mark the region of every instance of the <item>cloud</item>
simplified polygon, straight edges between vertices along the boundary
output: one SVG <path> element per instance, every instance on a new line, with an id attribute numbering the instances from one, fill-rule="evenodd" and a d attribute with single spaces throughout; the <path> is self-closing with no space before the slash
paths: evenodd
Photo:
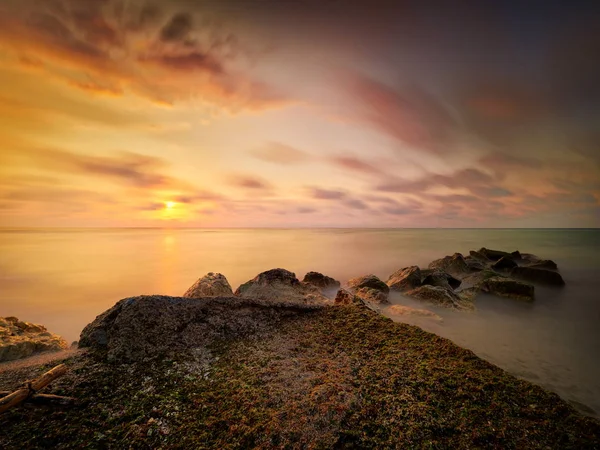
<path id="1" fill-rule="evenodd" d="M 197 5 L 193 12 L 189 10 L 192 5 L 184 3 L 170 3 L 167 8 L 117 0 L 93 1 L 67 0 L 61 2 L 49 0 L 42 10 L 33 0 L 9 0 L 0 16 L 0 40 L 17 61 L 22 58 L 47 61 L 42 69 L 47 76 L 62 80 L 72 86 L 91 92 L 105 93 L 107 89 L 112 94 L 131 92 L 157 102 L 170 104 L 182 101 L 198 100 L 231 112 L 279 107 L 291 100 L 272 86 L 255 76 L 250 54 L 255 57 L 224 24 L 210 19 L 210 11 Z M 203 19 L 200 23 L 195 23 L 194 16 L 200 14 Z M 93 83 L 85 81 L 88 77 L 103 81 Z"/>
<path id="2" fill-rule="evenodd" d="M 260 148 L 250 151 L 250 154 L 256 158 L 265 161 L 284 165 L 291 164 L 302 163 L 309 159 L 309 155 L 305 152 L 289 145 L 278 142 L 272 141 Z"/>
<path id="3" fill-rule="evenodd" d="M 343 191 L 327 189 L 319 188 L 309 188 L 309 194 L 312 198 L 316 199 L 331 200 L 336 200 L 346 198 L 347 194 Z"/>
<path id="4" fill-rule="evenodd" d="M 370 163 L 359 158 L 352 156 L 335 156 L 330 159 L 331 163 L 341 168 L 352 171 L 357 172 L 376 175 L 383 173 L 381 170 Z"/>
<path id="5" fill-rule="evenodd" d="M 242 188 L 252 190 L 267 190 L 271 188 L 271 185 L 267 182 L 255 176 L 249 175 L 235 175 L 230 177 L 230 181 L 232 185 Z"/>
<path id="6" fill-rule="evenodd" d="M 368 209 L 368 205 L 364 202 L 358 199 L 348 199 L 343 201 L 343 205 L 347 206 L 347 207 L 352 209 L 363 210 Z"/>
<path id="7" fill-rule="evenodd" d="M 346 89 L 355 101 L 355 113 L 360 120 L 371 125 L 381 132 L 412 147 L 434 153 L 439 154 L 451 144 L 452 132 L 457 125 L 453 117 L 437 99 L 420 88 L 415 86 L 402 90 L 396 90 L 373 78 L 356 73 L 349 73 L 344 75 Z"/>

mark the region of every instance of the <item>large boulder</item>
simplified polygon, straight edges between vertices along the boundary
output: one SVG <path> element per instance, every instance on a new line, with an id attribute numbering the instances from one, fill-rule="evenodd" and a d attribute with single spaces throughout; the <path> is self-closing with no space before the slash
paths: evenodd
<path id="1" fill-rule="evenodd" d="M 509 270 L 513 268 L 518 266 L 518 264 L 510 257 L 504 256 L 494 263 L 491 267 L 495 270 Z"/>
<path id="2" fill-rule="evenodd" d="M 387 303 L 390 289 L 388 285 L 374 275 L 370 274 L 365 276 L 354 278 L 348 281 L 348 287 L 351 292 L 368 302 L 381 303 Z"/>
<path id="3" fill-rule="evenodd" d="M 439 286 L 424 285 L 403 294 L 411 298 L 422 300 L 441 306 L 452 308 L 460 308 L 459 297 L 453 291 Z"/>
<path id="4" fill-rule="evenodd" d="M 395 272 L 389 277 L 386 283 L 389 286 L 390 290 L 397 291 L 404 291 L 413 289 L 421 285 L 421 271 L 418 266 L 409 266 L 411 267 L 406 267 Z"/>
<path id="5" fill-rule="evenodd" d="M 454 277 L 448 273 L 441 270 L 435 269 L 431 269 L 424 273 L 425 276 L 422 281 L 422 285 L 426 285 L 437 286 L 452 290 L 457 288 L 461 285 L 461 281 Z"/>
<path id="6" fill-rule="evenodd" d="M 118 362 L 143 361 L 148 358 L 156 358 L 175 353 L 192 352 L 199 348 L 204 348 L 218 341 L 252 335 L 259 331 L 279 326 L 286 319 L 320 309 L 321 305 L 300 304 L 295 301 L 274 303 L 266 300 L 234 297 L 206 297 L 201 299 L 163 296 L 141 296 L 123 299 L 99 316 L 82 331 L 78 346 L 98 351 L 106 355 L 109 360 Z"/>
<path id="7" fill-rule="evenodd" d="M 480 261 L 484 262 L 488 262 L 490 260 L 484 254 L 477 251 L 471 250 L 469 253 L 471 257 Z"/>
<path id="8" fill-rule="evenodd" d="M 464 258 L 470 272 L 475 272 L 484 270 L 487 267 L 483 260 L 470 256 L 468 256 Z"/>
<path id="9" fill-rule="evenodd" d="M 274 269 L 261 273 L 251 280 L 239 286 L 235 293 L 236 296 L 244 298 L 255 298 L 270 301 L 275 303 L 286 302 L 292 302 L 302 304 L 320 304 L 325 303 L 329 300 L 314 286 L 300 282 L 293 273 L 284 269 Z"/>
<path id="10" fill-rule="evenodd" d="M 490 294 L 505 297 L 521 300 L 531 301 L 534 300 L 534 288 L 532 285 L 505 277 L 497 276 L 488 278 L 481 283 L 479 287 L 483 291 Z"/>
<path id="11" fill-rule="evenodd" d="M 229 297 L 234 295 L 231 287 L 225 276 L 219 273 L 210 272 L 196 281 L 183 295 L 183 297 L 190 298 L 217 297 Z"/>
<path id="12" fill-rule="evenodd" d="M 484 247 L 480 249 L 478 253 L 482 254 L 483 255 L 487 258 L 491 260 L 496 261 L 502 258 L 502 257 L 506 257 L 511 258 L 511 253 L 506 252 L 497 250 L 492 250 Z"/>
<path id="13" fill-rule="evenodd" d="M 467 264 L 463 255 L 459 253 L 455 253 L 454 255 L 450 256 L 446 256 L 443 258 L 432 261 L 429 265 L 429 269 L 436 269 L 444 271 L 449 273 L 455 276 L 462 276 L 471 272 Z"/>
<path id="14" fill-rule="evenodd" d="M 340 286 L 340 282 L 328 276 L 322 274 L 318 272 L 311 271 L 304 276 L 303 283 L 312 285 L 322 290 L 327 290 L 338 289 Z"/>
<path id="15" fill-rule="evenodd" d="M 14 317 L 0 318 L 0 362 L 14 360 L 24 358 L 41 352 L 58 351 L 69 348 L 69 344 L 60 336 L 50 333 L 44 326 L 22 321 Z"/>
<path id="16" fill-rule="evenodd" d="M 516 278 L 522 279 L 530 282 L 550 285 L 559 286 L 563 286 L 565 283 L 561 275 L 557 272 L 541 268 L 529 267 L 516 267 L 511 270 L 511 275 Z"/>

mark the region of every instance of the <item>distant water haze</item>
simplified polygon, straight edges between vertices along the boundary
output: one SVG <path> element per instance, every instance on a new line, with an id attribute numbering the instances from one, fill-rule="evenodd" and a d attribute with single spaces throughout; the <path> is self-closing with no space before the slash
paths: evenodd
<path id="1" fill-rule="evenodd" d="M 224 273 L 234 289 L 260 272 L 279 266 L 292 271 L 301 279 L 307 271 L 318 271 L 344 282 L 355 276 L 373 273 L 385 280 L 394 270 L 411 265 L 426 267 L 431 260 L 457 252 L 465 253 L 483 246 L 500 250 L 529 252 L 556 261 L 567 284 L 563 289 L 536 287 L 536 300 L 531 303 L 485 296 L 478 298 L 475 313 L 460 313 L 428 306 L 397 295 L 392 296 L 393 303 L 430 308 L 443 317 L 443 322 L 413 319 L 413 324 L 448 338 L 510 372 L 559 393 L 564 398 L 584 404 L 600 413 L 600 298 L 598 291 L 600 280 L 600 230 L 506 229 L 251 229 L 208 230 L 204 229 L 5 229 L 0 232 L 0 316 L 16 316 L 23 320 L 40 323 L 69 340 L 77 340 L 83 327 L 121 298 L 143 294 L 181 295 L 198 278 L 210 271 Z"/>

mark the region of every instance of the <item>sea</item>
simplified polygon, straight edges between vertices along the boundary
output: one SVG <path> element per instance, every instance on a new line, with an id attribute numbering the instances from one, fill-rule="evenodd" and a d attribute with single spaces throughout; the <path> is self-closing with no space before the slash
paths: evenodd
<path id="1" fill-rule="evenodd" d="M 77 341 L 83 327 L 122 298 L 144 294 L 180 295 L 200 277 L 209 272 L 221 272 L 227 277 L 233 289 L 263 271 L 274 268 L 286 268 L 301 278 L 309 271 L 318 271 L 344 282 L 353 277 L 372 273 L 385 280 L 397 269 L 411 265 L 426 267 L 430 261 L 457 252 L 465 254 L 480 247 L 530 253 L 556 261 L 567 285 L 562 288 L 536 287 L 536 301 L 526 302 L 483 295 L 476 299 L 476 312 L 460 312 L 426 306 L 444 318 L 440 323 L 428 319 L 406 318 L 402 320 L 447 338 L 518 377 L 528 380 L 556 393 L 590 415 L 600 415 L 600 229 L 250 229 L 84 228 L 78 229 L 0 228 L 0 316 L 14 316 L 29 322 L 39 323 L 70 341 Z M 425 305 L 395 294 L 392 303 L 421 307 Z"/>

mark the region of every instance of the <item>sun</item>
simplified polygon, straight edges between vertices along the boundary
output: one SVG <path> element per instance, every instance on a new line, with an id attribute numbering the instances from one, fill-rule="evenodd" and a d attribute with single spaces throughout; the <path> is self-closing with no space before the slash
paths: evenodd
<path id="1" fill-rule="evenodd" d="M 177 203 L 173 201 L 166 201 L 165 204 L 165 208 L 169 210 L 174 208 L 175 207 Z"/>

